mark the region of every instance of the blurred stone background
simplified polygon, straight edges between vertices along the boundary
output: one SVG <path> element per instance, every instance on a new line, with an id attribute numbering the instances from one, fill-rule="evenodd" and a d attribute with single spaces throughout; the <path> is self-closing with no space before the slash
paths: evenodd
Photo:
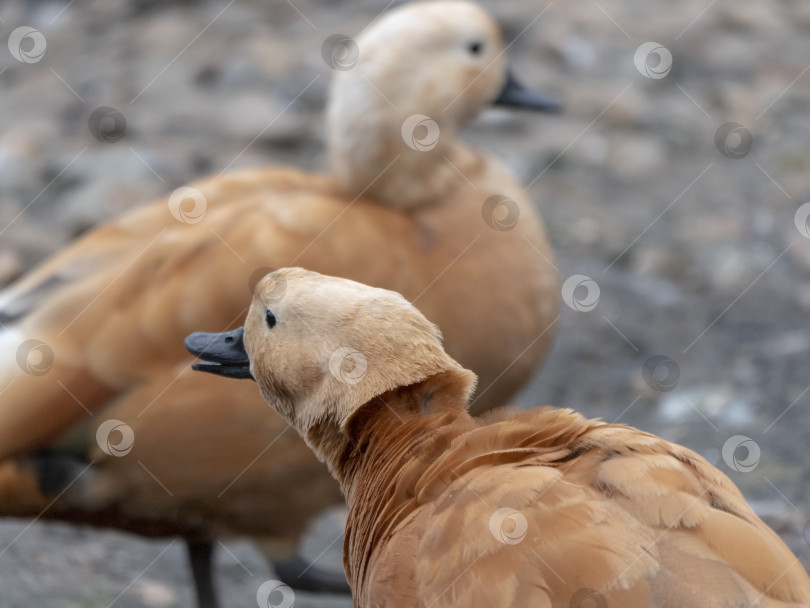
<path id="1" fill-rule="evenodd" d="M 550 403 L 637 426 L 695 449 L 731 476 L 762 516 L 810 567 L 810 415 L 810 241 L 804 205 L 810 198 L 810 4 L 803 0 L 580 0 L 562 3 L 495 0 L 483 2 L 500 20 L 512 44 L 508 56 L 522 80 L 565 101 L 565 116 L 542 116 L 490 110 L 468 129 L 466 138 L 507 162 L 523 178 L 544 216 L 557 254 L 561 278 L 584 274 L 599 286 L 599 303 L 589 312 L 563 306 L 558 341 L 549 361 L 518 401 L 523 406 Z M 146 0 L 4 0 L 0 7 L 0 283 L 6 284 L 90 227 L 209 172 L 275 163 L 323 169 L 321 115 L 331 71 L 321 56 L 321 44 L 331 34 L 355 35 L 387 6 L 383 1 L 246 0 L 193 2 Z M 66 526 L 0 521 L 0 606 L 12 608 L 180 607 L 193 605 L 182 545 Z M 265 563 L 247 543 L 228 542 L 218 557 L 218 576 L 228 606 L 254 606 L 256 588 L 271 575 Z M 20 25 L 37 29 L 47 41 L 44 56 L 15 59 L 5 42 Z M 306 545 L 313 557 L 335 538 L 339 517 L 327 517 Z M 91 134 L 91 114 L 99 108 L 120 128 L 104 143 Z M 673 56 L 670 70 L 660 52 L 636 67 L 633 56 L 645 42 L 658 42 Z M 347 600 L 298 594 L 296 607 L 349 606 Z M 318 563 L 340 565 L 339 541 Z M 30 38 L 22 51 L 36 50 Z"/>

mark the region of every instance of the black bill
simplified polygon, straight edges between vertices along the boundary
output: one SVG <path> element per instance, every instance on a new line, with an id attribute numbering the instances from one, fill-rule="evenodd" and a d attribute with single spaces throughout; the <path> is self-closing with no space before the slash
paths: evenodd
<path id="1" fill-rule="evenodd" d="M 250 363 L 243 341 L 244 327 L 229 332 L 219 333 L 196 332 L 186 338 L 184 343 L 187 350 L 195 356 L 200 358 L 204 362 L 192 364 L 192 368 L 197 371 L 202 371 L 230 378 L 247 379 L 253 379 L 250 369 Z"/>
<path id="2" fill-rule="evenodd" d="M 511 72 L 507 72 L 507 78 L 504 86 L 500 94 L 492 104 L 506 107 L 521 108 L 552 113 L 558 113 L 563 111 L 562 105 L 554 99 L 539 94 L 531 90 L 518 81 Z"/>

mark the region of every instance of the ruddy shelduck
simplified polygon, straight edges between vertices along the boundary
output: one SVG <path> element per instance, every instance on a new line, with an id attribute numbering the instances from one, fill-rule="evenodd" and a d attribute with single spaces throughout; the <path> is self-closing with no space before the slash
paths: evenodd
<path id="1" fill-rule="evenodd" d="M 547 407 L 474 419 L 467 411 L 477 378 L 443 351 L 439 330 L 399 294 L 300 269 L 283 269 L 259 282 L 244 328 L 220 334 L 194 333 L 185 340 L 188 350 L 205 360 L 195 368 L 223 376 L 255 379 L 263 398 L 298 432 L 339 481 L 349 507 L 344 548 L 345 567 L 358 608 L 585 606 L 610 607 L 794 607 L 810 605 L 810 578 L 779 537 L 756 516 L 732 482 L 697 453 L 631 427 L 586 419 L 570 410 Z"/>
<path id="2" fill-rule="evenodd" d="M 400 291 L 445 331 L 447 351 L 482 378 L 471 409 L 479 413 L 503 403 L 528 380 L 549 348 L 557 313 L 557 278 L 543 225 L 514 175 L 497 161 L 460 141 L 456 132 L 484 108 L 493 104 L 549 111 L 558 105 L 521 87 L 506 67 L 502 37 L 492 18 L 476 5 L 462 0 L 409 4 L 389 11 L 357 38 L 357 64 L 335 72 L 325 121 L 331 171 L 319 175 L 289 168 L 243 170 L 199 181 L 92 231 L 0 293 L 3 357 L 0 367 L 0 515 L 51 517 L 158 536 L 178 534 L 194 542 L 195 572 L 206 572 L 212 539 L 244 534 L 259 541 L 269 555 L 283 555 L 295 546 L 308 523 L 324 507 L 341 500 L 339 488 L 296 435 L 249 387 L 190 374 L 182 338 L 195 329 L 223 330 L 242 324 L 254 278 L 273 268 L 295 265 Z M 213 605 L 210 580 L 199 583 L 205 605 Z"/>

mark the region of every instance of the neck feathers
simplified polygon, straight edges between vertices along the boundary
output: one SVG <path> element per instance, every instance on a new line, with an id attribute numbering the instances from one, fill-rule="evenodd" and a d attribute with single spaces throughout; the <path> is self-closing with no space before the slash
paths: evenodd
<path id="1" fill-rule="evenodd" d="M 415 489 L 426 471 L 440 454 L 449 447 L 453 437 L 475 424 L 466 412 L 467 399 L 473 381 L 470 376 L 453 370 L 432 377 L 411 386 L 397 388 L 376 397 L 360 408 L 341 428 L 333 421 L 324 421 L 311 427 L 307 435 L 307 441 L 325 462 L 340 485 L 349 507 L 349 519 L 344 547 L 344 561 L 350 581 L 355 589 L 364 579 L 372 549 L 380 544 L 380 540 L 417 506 Z"/>
<path id="2" fill-rule="evenodd" d="M 417 410 L 422 406 L 411 396 L 390 393 L 358 415 L 366 419 L 357 421 L 361 426 L 353 435 L 352 446 L 347 448 L 338 464 L 341 478 L 341 485 L 349 507 L 349 514 L 344 545 L 344 564 L 352 587 L 359 590 L 366 579 L 372 562 L 375 548 L 383 546 L 383 540 L 409 515 L 418 507 L 417 488 L 434 461 L 450 444 L 455 436 L 474 423 L 466 412 L 458 409 L 425 415 Z"/>
<path id="3" fill-rule="evenodd" d="M 399 111 L 372 89 L 362 96 L 353 96 L 333 90 L 327 115 L 328 148 L 331 173 L 341 187 L 349 196 L 369 198 L 392 210 L 406 212 L 447 198 L 460 183 L 466 183 L 462 176 L 473 181 L 485 158 L 456 139 L 455 126 L 439 116 L 431 117 Z"/>
<path id="4" fill-rule="evenodd" d="M 321 420 L 309 426 L 304 433 L 306 440 L 321 460 L 326 463 L 333 475 L 341 484 L 344 494 L 348 500 L 361 475 L 368 472 L 361 470 L 370 446 L 379 444 L 386 453 L 377 453 L 372 465 L 381 465 L 380 456 L 385 461 L 398 461 L 410 457 L 406 450 L 400 450 L 402 436 L 411 430 L 418 435 L 432 429 L 448 420 L 464 417 L 469 418 L 466 412 L 470 394 L 475 388 L 475 375 L 460 368 L 452 368 L 411 385 L 399 387 L 376 396 L 359 408 L 342 424 L 330 417 Z"/>

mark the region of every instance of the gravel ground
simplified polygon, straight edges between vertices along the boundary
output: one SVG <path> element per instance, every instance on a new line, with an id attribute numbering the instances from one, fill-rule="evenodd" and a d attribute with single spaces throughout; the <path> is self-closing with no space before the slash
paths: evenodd
<path id="1" fill-rule="evenodd" d="M 488 3 L 514 41 L 508 53 L 524 81 L 559 95 L 568 108 L 562 118 L 488 112 L 468 132 L 468 139 L 508 162 L 528 185 L 545 218 L 557 253 L 561 279 L 583 274 L 567 284 L 558 341 L 548 363 L 518 400 L 522 406 L 551 403 L 640 427 L 697 450 L 733 478 L 753 505 L 810 567 L 810 465 L 806 438 L 810 425 L 810 338 L 806 321 L 810 307 L 809 171 L 810 4 L 801 0 L 623 0 L 534 3 L 505 0 Z M 330 73 L 320 49 L 329 34 L 359 32 L 386 4 L 367 0 L 351 4 L 305 0 L 174 2 L 107 0 L 61 2 L 6 0 L 0 7 L 0 39 L 7 40 L 20 25 L 37 28 L 48 45 L 40 58 L 36 33 L 23 41 L 19 60 L 0 44 L 0 286 L 97 223 L 208 172 L 273 163 L 322 168 L 320 117 Z M 14 608 L 176 607 L 193 605 L 181 544 L 50 524 L 8 521 L 0 523 L 0 606 Z M 226 606 L 253 606 L 257 587 L 272 574 L 257 553 L 245 543 L 227 543 L 217 560 Z M 315 556 L 339 534 L 339 516 L 327 516 L 307 542 L 307 554 Z M 345 599 L 298 595 L 296 607 L 349 606 Z M 335 542 L 322 563 L 339 563 L 339 543 Z M 99 115 L 109 116 L 99 132 Z"/>

